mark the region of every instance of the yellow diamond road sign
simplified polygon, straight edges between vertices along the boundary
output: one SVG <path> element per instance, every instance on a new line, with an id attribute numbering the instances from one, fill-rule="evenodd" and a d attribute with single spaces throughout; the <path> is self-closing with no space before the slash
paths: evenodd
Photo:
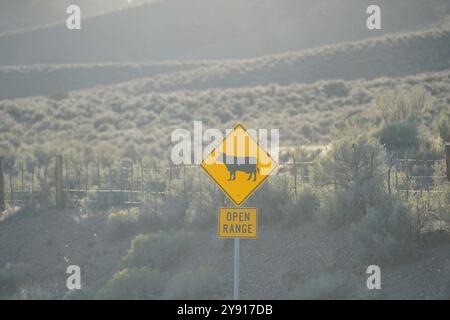
<path id="1" fill-rule="evenodd" d="M 261 186 L 277 166 L 276 162 L 271 158 L 270 154 L 263 149 L 247 131 L 241 124 L 237 124 L 233 130 L 203 161 L 201 166 L 237 207 L 243 204 L 258 187 Z"/>

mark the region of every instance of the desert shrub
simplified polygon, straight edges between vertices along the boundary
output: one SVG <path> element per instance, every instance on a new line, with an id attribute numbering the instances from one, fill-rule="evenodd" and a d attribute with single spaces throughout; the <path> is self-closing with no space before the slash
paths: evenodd
<path id="1" fill-rule="evenodd" d="M 218 196 L 213 193 L 207 190 L 203 189 L 201 200 L 199 193 L 194 194 L 192 198 L 188 212 L 188 222 L 190 226 L 196 229 L 202 229 L 211 227 L 216 225 L 217 221 L 217 214 L 216 216 L 217 209 L 220 205 L 219 204 Z"/>
<path id="2" fill-rule="evenodd" d="M 321 217 L 325 220 L 329 227 L 334 228 L 353 222 L 357 221 L 367 213 L 368 208 L 375 207 L 379 204 L 388 201 L 388 197 L 379 185 L 373 182 L 368 182 L 363 184 L 355 184 L 343 190 L 337 190 L 325 196 L 321 205 L 320 211 Z"/>
<path id="3" fill-rule="evenodd" d="M 139 210 L 135 208 L 128 209 L 112 212 L 107 215 L 107 231 L 109 235 L 112 239 L 122 239 L 132 234 L 136 229 L 139 220 Z"/>
<path id="4" fill-rule="evenodd" d="M 337 273 L 325 273 L 310 279 L 303 283 L 298 284 L 292 291 L 289 298 L 301 300 L 314 300 L 337 299 L 344 299 L 350 296 L 352 289 L 349 285 L 347 279 L 343 274 Z"/>
<path id="5" fill-rule="evenodd" d="M 164 288 L 167 277 L 167 275 L 155 269 L 146 267 L 142 268 L 126 268 L 116 273 L 99 291 L 97 298 L 102 299 L 126 300 L 145 299 L 156 299 L 160 298 Z"/>
<path id="6" fill-rule="evenodd" d="M 411 196 L 408 200 L 408 206 L 411 219 L 411 228 L 416 237 L 420 237 L 442 241 L 448 241 L 450 238 L 450 208 L 448 204 L 450 203 L 450 186 L 445 183 L 434 187 L 429 192 L 425 192 Z M 442 174 L 439 170 L 436 174 Z"/>
<path id="7" fill-rule="evenodd" d="M 381 130 L 377 134 L 381 143 L 389 149 L 412 148 L 416 147 L 417 143 L 417 135 L 418 131 L 416 122 L 409 120 L 410 121 L 397 122 L 389 123 L 383 126 Z"/>
<path id="8" fill-rule="evenodd" d="M 444 142 L 450 142 L 450 113 L 446 113 L 448 114 L 441 114 L 439 117 L 437 126 L 438 128 L 439 134 L 441 138 Z"/>
<path id="9" fill-rule="evenodd" d="M 347 136 L 340 139 L 333 143 L 331 150 L 319 161 L 315 169 L 314 176 L 319 185 L 335 185 L 345 189 L 355 184 L 362 184 L 366 182 L 373 181 L 382 184 L 386 168 L 384 163 L 385 161 L 385 151 L 382 145 L 375 139 L 366 135 L 356 136 Z"/>
<path id="10" fill-rule="evenodd" d="M 411 118 L 418 118 L 431 106 L 432 102 L 431 94 L 422 87 L 416 86 L 409 90 L 389 90 L 383 91 L 375 96 L 375 106 L 378 112 L 386 124 L 396 122 L 400 122 L 408 120 Z"/>
<path id="11" fill-rule="evenodd" d="M 348 136 L 334 143 L 330 151 L 316 164 L 313 174 L 316 185 L 325 189 L 321 207 L 321 216 L 325 218 L 331 227 L 336 227 L 358 220 L 365 215 L 368 208 L 375 207 L 387 199 L 384 183 L 386 166 L 384 162 L 385 158 L 385 150 L 376 139 L 364 135 L 359 137 Z"/>
<path id="12" fill-rule="evenodd" d="M 432 133 L 429 127 L 425 125 L 420 125 L 418 128 L 416 157 L 419 158 L 419 157 L 424 158 L 426 157 L 434 159 L 438 159 L 442 157 L 444 144 L 442 139 L 436 135 Z"/>
<path id="13" fill-rule="evenodd" d="M 164 299 L 218 299 L 223 298 L 225 292 L 224 279 L 221 274 L 208 269 L 201 269 L 188 272 L 183 272 L 175 274 L 168 282 L 164 295 Z"/>
<path id="14" fill-rule="evenodd" d="M 189 207 L 189 203 L 188 198 L 183 196 L 180 194 L 176 194 L 172 195 L 169 195 L 165 200 L 161 207 L 160 212 L 161 210 L 161 216 L 165 224 L 169 228 L 173 228 L 177 229 L 181 227 L 185 224 L 186 220 L 187 212 Z"/>
<path id="15" fill-rule="evenodd" d="M 317 192 L 310 188 L 306 188 L 298 194 L 295 200 L 289 202 L 286 206 L 285 212 L 287 213 L 287 220 L 290 225 L 296 225 L 300 223 L 303 223 L 312 219 L 317 211 L 320 205 L 320 201 Z"/>
<path id="16" fill-rule="evenodd" d="M 378 263 L 382 262 L 391 263 L 410 257 L 414 256 L 415 248 L 411 226 L 411 220 L 409 216 L 407 206 L 400 202 L 394 202 L 393 204 L 385 203 L 375 208 L 369 208 L 366 215 L 358 222 L 352 225 L 351 230 L 352 241 L 358 253 L 359 258 L 365 262 L 372 263 L 370 262 Z"/>
<path id="17" fill-rule="evenodd" d="M 173 268 L 173 266 L 180 262 L 182 258 L 188 254 L 192 248 L 193 240 L 192 234 L 182 231 L 175 231 L 171 230 L 166 232 L 160 231 L 155 233 L 143 234 L 139 235 L 134 239 L 130 248 L 125 258 L 125 264 L 130 267 L 149 267 L 161 270 L 167 270 Z"/>
<path id="18" fill-rule="evenodd" d="M 259 208 L 259 213 L 258 217 L 259 223 L 264 224 L 269 224 L 279 222 L 283 216 L 284 208 L 291 200 L 290 192 L 289 188 L 283 181 L 276 179 L 272 179 L 269 183 L 265 183 L 257 192 L 256 197 L 249 202 Z"/>
<path id="19" fill-rule="evenodd" d="M 233 119 L 233 114 L 228 110 L 221 110 L 217 112 L 218 117 L 222 123 L 225 123 L 232 119 Z"/>
<path id="20" fill-rule="evenodd" d="M 330 97 L 334 96 L 339 97 L 347 97 L 350 91 L 345 82 L 341 81 L 333 81 L 325 84 L 323 87 L 324 92 Z"/>
<path id="21" fill-rule="evenodd" d="M 107 113 L 100 116 L 94 120 L 93 125 L 94 128 L 100 131 L 104 131 L 100 129 L 102 126 L 103 125 L 108 125 L 112 127 L 115 123 L 116 120 L 113 114 L 111 114 Z"/>

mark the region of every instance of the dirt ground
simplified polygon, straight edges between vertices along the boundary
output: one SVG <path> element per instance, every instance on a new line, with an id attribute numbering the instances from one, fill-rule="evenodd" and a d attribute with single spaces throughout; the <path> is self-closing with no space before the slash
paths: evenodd
<path id="1" fill-rule="evenodd" d="M 15 264 L 23 263 L 28 266 L 27 270 L 38 286 L 40 294 L 18 296 L 21 298 L 62 298 L 66 292 L 67 266 L 72 264 L 79 265 L 82 271 L 82 285 L 97 288 L 106 282 L 117 270 L 131 243 L 133 236 L 119 241 L 111 241 L 106 232 L 104 214 L 100 213 L 90 216 L 81 210 L 68 210 L 61 212 L 52 210 L 32 213 L 20 212 L 0 222 L 0 268 L 9 263 Z M 282 224 L 260 227 L 258 240 L 241 240 L 241 299 L 287 299 L 295 286 L 304 284 L 313 277 L 326 273 L 345 275 L 361 288 L 366 291 L 367 265 L 359 263 L 351 245 L 348 227 L 333 231 L 325 230 L 315 222 L 296 227 L 290 227 Z M 447 286 L 450 282 L 450 243 L 421 246 L 417 258 L 393 267 L 380 264 L 381 269 L 382 289 L 374 293 L 365 292 L 356 298 L 401 299 L 425 299 L 448 298 Z M 175 271 L 188 271 L 208 267 L 219 271 L 227 281 L 227 289 L 230 293 L 226 298 L 231 298 L 231 284 L 233 277 L 233 240 L 218 239 L 216 228 L 196 232 L 194 251 L 179 265 L 175 267 Z M 35 288 L 29 288 L 30 292 L 39 291 Z"/>

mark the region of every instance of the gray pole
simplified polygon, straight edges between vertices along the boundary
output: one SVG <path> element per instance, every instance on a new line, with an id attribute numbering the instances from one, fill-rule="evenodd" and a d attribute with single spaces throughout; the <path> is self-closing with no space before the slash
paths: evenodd
<path id="1" fill-rule="evenodd" d="M 235 238 L 234 241 L 234 286 L 233 299 L 235 300 L 239 300 L 239 268 L 240 260 L 240 238 Z"/>

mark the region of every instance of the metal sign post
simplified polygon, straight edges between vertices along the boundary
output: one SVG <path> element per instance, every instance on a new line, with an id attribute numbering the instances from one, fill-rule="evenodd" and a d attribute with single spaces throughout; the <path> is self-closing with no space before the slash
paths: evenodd
<path id="1" fill-rule="evenodd" d="M 239 300 L 239 274 L 240 268 L 239 270 L 240 264 L 240 238 L 234 238 L 234 282 L 233 299 L 235 300 Z"/>
<path id="2" fill-rule="evenodd" d="M 218 221 L 218 234 L 219 238 L 234 238 L 234 266 L 233 289 L 233 300 L 239 300 L 240 286 L 239 287 L 240 275 L 240 238 L 251 239 L 256 239 L 258 232 L 258 215 L 257 208 L 239 208 L 236 207 L 232 208 L 219 208 Z"/>
<path id="3" fill-rule="evenodd" d="M 238 301 L 240 290 L 239 286 L 240 270 L 240 238 L 257 239 L 257 208 L 243 208 L 239 207 L 253 194 L 257 188 L 261 186 L 276 168 L 277 164 L 271 157 L 246 130 L 242 125 L 238 124 L 234 128 L 216 148 L 202 161 L 201 166 L 215 183 L 220 187 L 237 208 L 219 208 L 218 234 L 219 238 L 234 238 L 234 264 L 233 299 Z"/>

